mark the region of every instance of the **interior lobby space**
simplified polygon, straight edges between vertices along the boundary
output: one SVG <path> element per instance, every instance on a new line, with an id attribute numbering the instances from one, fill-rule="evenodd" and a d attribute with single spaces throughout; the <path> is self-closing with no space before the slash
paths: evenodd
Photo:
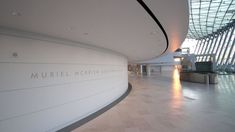
<path id="1" fill-rule="evenodd" d="M 221 75 L 217 78 L 224 83 L 217 85 L 212 85 L 183 82 L 179 81 L 179 72 L 176 68 L 173 72 L 166 71 L 149 76 L 143 76 L 129 75 L 129 80 L 133 86 L 132 90 L 126 98 L 114 107 L 91 121 L 73 131 L 74 132 L 148 132 L 219 132 L 232 132 L 235 128 L 235 107 L 234 96 L 235 92 L 234 75 Z"/>
<path id="2" fill-rule="evenodd" d="M 235 103 L 234 99 L 235 91 L 235 0 L 0 0 L 0 132 L 142 132 L 235 132 Z"/>

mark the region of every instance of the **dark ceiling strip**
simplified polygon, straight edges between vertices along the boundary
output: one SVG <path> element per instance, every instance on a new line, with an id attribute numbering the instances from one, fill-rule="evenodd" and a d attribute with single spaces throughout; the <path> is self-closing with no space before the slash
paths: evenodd
<path id="1" fill-rule="evenodd" d="M 221 2 L 220 0 L 219 5 L 217 8 L 216 13 L 214 18 L 213 25 L 212 32 L 217 32 L 214 30 L 218 30 L 214 28 L 216 27 L 215 26 L 216 20 L 220 17 L 217 16 L 220 8 L 222 4 L 222 0 Z"/>
<path id="2" fill-rule="evenodd" d="M 206 24 L 206 33 L 209 34 L 211 33 L 208 33 L 208 21 L 211 7 L 212 1 L 213 0 L 211 0 L 209 4 L 208 10 L 207 11 Z M 213 32 L 212 30 L 211 34 Z"/>
<path id="3" fill-rule="evenodd" d="M 169 42 L 168 37 L 165 30 L 159 21 L 153 13 L 143 1 L 144 0 L 137 0 L 139 3 L 146 11 L 158 25 L 162 31 L 165 37 L 167 44 L 166 48 L 165 49 L 162 54 L 166 52 L 169 46 Z"/>
<path id="4" fill-rule="evenodd" d="M 203 26 L 201 22 L 201 14 L 202 6 L 201 8 L 202 4 L 202 1 L 200 0 L 199 13 L 199 26 L 201 34 L 200 37 L 203 37 L 204 35 L 204 34 L 202 30 L 202 26 Z M 191 1 L 192 3 L 192 0 Z M 192 6 L 192 8 L 193 8 L 193 7 Z"/>
<path id="5" fill-rule="evenodd" d="M 195 36 L 193 37 L 198 36 L 195 38 L 198 38 L 199 34 L 196 27 L 195 26 L 194 19 L 192 5 L 193 7 L 192 1 L 189 2 L 190 6 L 190 12 L 191 10 L 190 15 L 191 17 L 190 18 L 194 29 L 190 29 L 196 32 L 194 33 L 195 32 L 191 32 L 192 36 Z M 189 30 L 191 27 L 190 25 Z M 196 34 L 197 34 L 197 35 L 196 36 Z"/>
<path id="6" fill-rule="evenodd" d="M 224 14 L 221 22 L 220 23 L 219 29 L 222 29 L 223 26 L 226 26 L 224 25 L 223 24 L 226 14 L 227 15 L 226 11 L 227 13 L 229 9 L 233 2 L 233 0 L 232 0 L 228 6 Z"/>
<path id="7" fill-rule="evenodd" d="M 234 18 L 235 14 L 234 12 L 229 21 L 229 23 L 234 23 L 235 19 Z M 235 5 L 235 1 L 234 3 L 231 3 L 231 7 L 234 7 Z M 232 6 L 233 4 L 234 6 Z M 227 11 L 228 11 L 228 10 L 227 9 Z"/>

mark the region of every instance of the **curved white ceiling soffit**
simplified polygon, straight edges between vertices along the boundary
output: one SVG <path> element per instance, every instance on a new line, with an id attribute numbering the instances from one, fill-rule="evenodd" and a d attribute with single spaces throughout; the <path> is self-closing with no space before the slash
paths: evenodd
<path id="1" fill-rule="evenodd" d="M 188 25 L 188 11 L 187 0 L 144 0 L 70 0 L 13 0 L 1 0 L 0 5 L 0 26 L 3 28 L 8 28 L 25 31 L 33 33 L 41 34 L 75 42 L 96 46 L 115 51 L 123 55 L 127 56 L 130 61 L 144 60 L 158 56 L 167 51 L 172 51 L 179 47 L 181 43 L 184 39 L 187 33 Z"/>
<path id="2" fill-rule="evenodd" d="M 145 0 L 146 5 L 150 8 L 160 22 L 166 32 L 167 35 L 169 40 L 169 46 L 167 51 L 174 51 L 178 48 L 179 48 L 182 43 L 186 37 L 189 24 L 189 11 L 188 0 L 173 0 L 175 1 L 169 0 L 162 0 L 159 5 L 159 3 L 158 0 Z"/>

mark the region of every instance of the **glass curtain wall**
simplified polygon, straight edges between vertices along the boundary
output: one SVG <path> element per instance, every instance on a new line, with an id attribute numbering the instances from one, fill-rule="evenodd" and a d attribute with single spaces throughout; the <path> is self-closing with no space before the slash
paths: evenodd
<path id="1" fill-rule="evenodd" d="M 205 56 L 209 54 L 214 54 L 216 59 L 216 65 L 218 70 L 222 71 L 235 72 L 235 15 L 235 0 L 189 0 L 190 14 L 189 28 L 187 38 L 192 41 L 196 41 L 192 49 L 191 47 L 190 51 L 193 51 L 194 54 L 201 55 L 205 55 L 201 57 L 196 61 L 209 61 L 209 56 Z"/>
<path id="2" fill-rule="evenodd" d="M 217 70 L 232 72 L 235 72 L 235 22 L 232 24 L 225 30 L 221 32 L 216 33 L 212 36 L 205 37 L 201 39 L 193 39 L 198 42 L 196 43 L 193 49 L 191 48 L 194 54 L 198 55 L 202 55 L 215 54 Z M 209 61 L 209 57 L 207 56 L 202 56 L 196 61 Z"/>

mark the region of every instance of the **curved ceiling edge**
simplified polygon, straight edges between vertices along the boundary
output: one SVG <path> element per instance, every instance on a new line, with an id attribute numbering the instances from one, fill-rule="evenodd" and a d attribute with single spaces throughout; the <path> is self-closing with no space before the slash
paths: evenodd
<path id="1" fill-rule="evenodd" d="M 152 11 L 150 9 L 144 2 L 143 0 L 137 0 L 137 1 L 146 11 L 152 18 L 157 24 L 159 26 L 165 37 L 166 41 L 167 44 L 165 49 L 161 54 L 161 55 L 165 53 L 167 50 L 169 46 L 169 42 L 167 34 L 165 30 L 160 22 L 156 17 Z"/>

